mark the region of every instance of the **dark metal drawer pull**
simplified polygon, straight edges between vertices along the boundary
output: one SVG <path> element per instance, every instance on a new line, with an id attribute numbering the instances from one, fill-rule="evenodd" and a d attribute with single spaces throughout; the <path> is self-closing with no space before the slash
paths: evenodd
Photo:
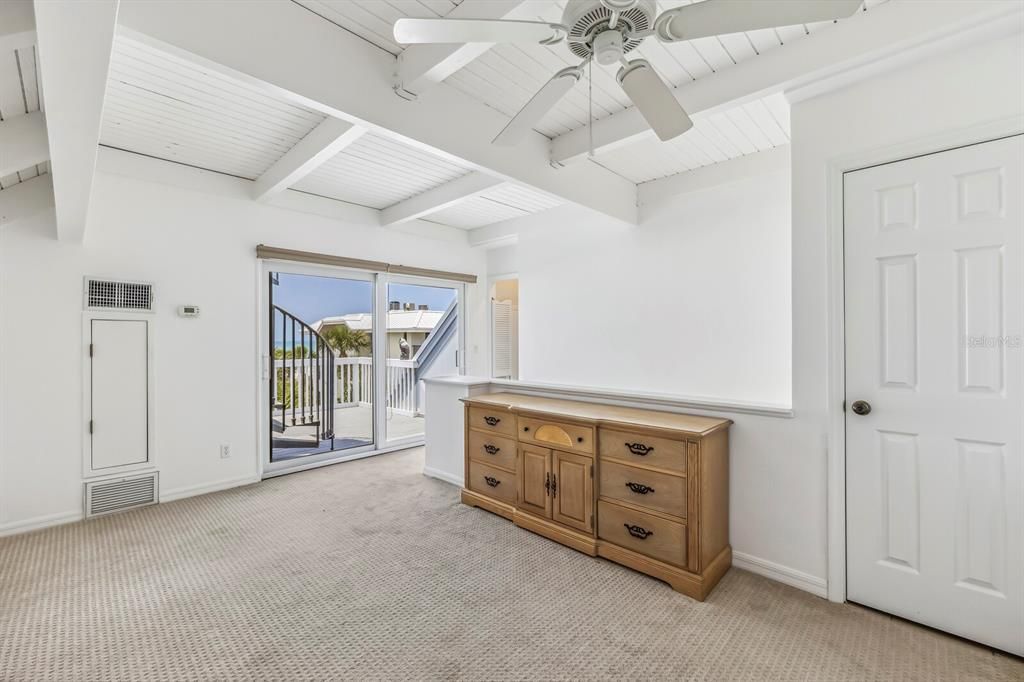
<path id="1" fill-rule="evenodd" d="M 646 494 L 656 492 L 653 488 L 645 485 L 632 482 L 628 482 L 624 484 L 633 492 L 640 494 Z"/>
<path id="2" fill-rule="evenodd" d="M 496 426 L 501 420 L 499 418 L 492 416 L 485 416 L 484 419 L 485 423 L 490 426 Z"/>
<path id="3" fill-rule="evenodd" d="M 497 454 L 500 450 L 500 447 L 490 444 L 486 444 L 482 447 L 488 454 L 493 455 Z"/>
<path id="4" fill-rule="evenodd" d="M 623 524 L 631 536 L 641 539 L 645 539 L 653 534 L 653 531 L 647 530 L 642 527 L 628 524 Z"/>
<path id="5" fill-rule="evenodd" d="M 491 487 L 496 487 L 500 484 L 500 480 L 490 476 L 485 476 L 484 479 L 487 484 Z"/>
<path id="6" fill-rule="evenodd" d="M 626 442 L 625 445 L 633 455 L 645 456 L 654 450 L 654 446 L 648 446 L 641 443 L 632 443 Z"/>
<path id="7" fill-rule="evenodd" d="M 545 485 L 546 495 L 550 495 L 551 491 L 551 475 L 549 471 L 545 476 Z"/>

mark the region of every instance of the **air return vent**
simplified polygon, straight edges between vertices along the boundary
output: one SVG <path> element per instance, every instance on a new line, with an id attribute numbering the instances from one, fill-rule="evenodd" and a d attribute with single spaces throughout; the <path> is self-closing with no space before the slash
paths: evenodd
<path id="1" fill-rule="evenodd" d="M 158 499 L 158 474 L 155 472 L 142 475 L 89 482 L 85 483 L 85 514 L 87 518 L 140 507 L 157 503 Z"/>
<path id="2" fill-rule="evenodd" d="M 114 310 L 144 312 L 152 312 L 153 290 L 152 284 L 140 282 L 91 279 L 87 278 L 85 282 L 85 308 L 93 310 Z"/>

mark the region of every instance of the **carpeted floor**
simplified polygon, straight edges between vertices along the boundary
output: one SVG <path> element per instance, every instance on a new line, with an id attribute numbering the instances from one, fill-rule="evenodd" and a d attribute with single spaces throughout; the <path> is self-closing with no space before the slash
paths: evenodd
<path id="1" fill-rule="evenodd" d="M 456 487 L 421 476 L 421 449 L 286 476 L 251 486 L 0 540 L 0 680 L 388 679 L 889 680 L 1023 680 L 1024 662 L 869 610 L 829 602 L 734 568 L 705 603 L 698 603 L 641 574 L 578 553 L 517 528 L 496 516 L 460 505 Z"/>

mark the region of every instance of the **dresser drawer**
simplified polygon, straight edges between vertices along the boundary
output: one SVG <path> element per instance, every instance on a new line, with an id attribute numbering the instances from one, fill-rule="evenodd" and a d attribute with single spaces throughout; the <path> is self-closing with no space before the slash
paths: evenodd
<path id="1" fill-rule="evenodd" d="M 470 430 L 468 440 L 468 450 L 470 458 L 486 464 L 514 471 L 516 467 L 516 443 L 513 439 L 491 434 Z"/>
<path id="2" fill-rule="evenodd" d="M 687 442 L 672 440 L 628 431 L 605 428 L 600 428 L 599 433 L 600 453 L 601 457 L 612 457 L 628 463 L 639 463 L 672 471 L 685 472 L 686 466 Z"/>
<path id="3" fill-rule="evenodd" d="M 565 423 L 538 418 L 519 416 L 518 421 L 518 427 L 517 434 L 520 441 L 533 443 L 547 447 L 566 451 L 593 454 L 594 450 L 594 429 L 588 426 Z"/>
<path id="4" fill-rule="evenodd" d="M 479 493 L 510 504 L 514 504 L 516 500 L 517 478 L 515 474 L 478 462 L 470 460 L 467 484 L 471 490 Z"/>
<path id="5" fill-rule="evenodd" d="M 686 514 L 686 479 L 681 477 L 624 465 L 609 461 L 602 461 L 600 468 L 600 495 L 646 507 L 683 518 Z"/>
<path id="6" fill-rule="evenodd" d="M 470 406 L 468 418 L 470 427 L 515 437 L 515 415 L 504 408 L 498 408 L 492 409 Z"/>
<path id="7" fill-rule="evenodd" d="M 682 566 L 686 566 L 686 525 L 607 502 L 602 500 L 598 504 L 598 536 L 603 540 L 671 564 Z"/>

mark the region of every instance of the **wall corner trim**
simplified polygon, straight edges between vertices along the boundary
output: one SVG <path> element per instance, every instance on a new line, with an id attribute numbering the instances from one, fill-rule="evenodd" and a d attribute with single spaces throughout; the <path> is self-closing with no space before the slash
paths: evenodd
<path id="1" fill-rule="evenodd" d="M 432 467 L 423 466 L 423 474 L 428 477 L 437 479 L 454 485 L 460 488 L 464 487 L 464 478 L 452 474 Z"/>
<path id="2" fill-rule="evenodd" d="M 822 598 L 827 598 L 827 584 L 825 579 L 770 561 L 741 552 L 733 551 L 733 566 L 810 593 Z"/>

